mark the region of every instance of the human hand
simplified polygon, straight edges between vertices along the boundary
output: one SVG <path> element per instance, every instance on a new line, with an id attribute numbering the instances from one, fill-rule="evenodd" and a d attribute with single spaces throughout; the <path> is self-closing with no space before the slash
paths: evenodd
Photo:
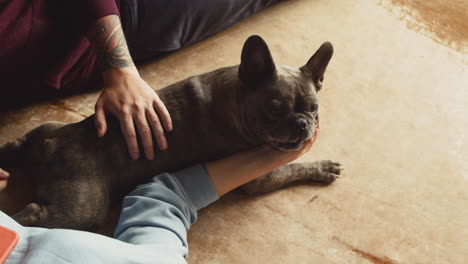
<path id="1" fill-rule="evenodd" d="M 278 167 L 282 166 L 297 159 L 309 151 L 318 136 L 320 128 L 319 121 L 317 121 L 317 126 L 314 133 L 313 137 L 303 142 L 303 145 L 298 150 L 292 151 L 283 151 L 279 150 L 268 144 L 269 145 L 262 146 L 268 150 L 266 151 L 270 154 L 270 158 L 275 164 Z"/>
<path id="2" fill-rule="evenodd" d="M 137 69 L 133 66 L 128 67 L 108 70 L 103 73 L 104 84 L 104 88 L 95 106 L 95 122 L 99 137 L 104 136 L 107 130 L 107 125 L 105 113 L 109 112 L 118 118 L 120 122 L 121 129 L 127 144 L 130 156 L 136 161 L 140 156 L 135 127 L 141 140 L 146 158 L 150 160 L 154 159 L 153 135 L 160 150 L 165 150 L 168 146 L 163 130 L 172 131 L 172 122 L 169 114 L 165 106 L 153 89 L 139 76 Z"/>
<path id="3" fill-rule="evenodd" d="M 217 192 L 220 196 L 225 194 L 235 188 L 262 176 L 298 158 L 308 151 L 311 147 L 318 135 L 318 124 L 314 136 L 310 139 L 305 141 L 300 149 L 293 151 L 281 151 L 269 144 L 261 146 L 258 148 L 237 153 L 220 160 L 204 163 L 204 166 Z"/>
<path id="4" fill-rule="evenodd" d="M 7 180 L 9 177 L 9 173 L 6 171 L 0 168 L 0 191 L 4 189 L 7 185 Z"/>

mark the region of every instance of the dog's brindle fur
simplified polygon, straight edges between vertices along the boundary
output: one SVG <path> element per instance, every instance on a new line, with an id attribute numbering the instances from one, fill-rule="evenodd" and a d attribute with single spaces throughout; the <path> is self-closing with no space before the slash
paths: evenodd
<path id="1" fill-rule="evenodd" d="M 180 81 L 156 92 L 165 104 L 172 118 L 174 130 L 166 135 L 169 149 L 157 152 L 155 161 L 142 160 L 134 161 L 129 158 L 125 141 L 121 133 L 118 120 L 110 118 L 107 135 L 99 139 L 96 135 L 93 116 L 74 124 L 49 122 L 32 130 L 23 137 L 0 147 L 0 168 L 22 166 L 35 184 L 35 202 L 28 205 L 19 213 L 13 216 L 20 224 L 53 228 L 93 229 L 106 218 L 110 207 L 138 185 L 147 182 L 158 173 L 180 169 L 196 163 L 219 159 L 240 151 L 251 149 L 265 143 L 269 143 L 285 151 L 298 149 L 304 141 L 313 136 L 317 123 L 318 116 L 316 92 L 320 89 L 324 71 L 331 57 L 333 49 L 330 43 L 324 43 L 303 68 L 296 69 L 274 65 L 266 43 L 258 36 L 252 36 L 245 42 L 239 66 L 228 67 Z M 287 165 L 244 186 L 249 193 L 272 191 L 294 181 L 314 180 L 328 183 L 334 181 L 341 171 L 339 164 L 331 161 L 320 161 L 311 163 Z"/>

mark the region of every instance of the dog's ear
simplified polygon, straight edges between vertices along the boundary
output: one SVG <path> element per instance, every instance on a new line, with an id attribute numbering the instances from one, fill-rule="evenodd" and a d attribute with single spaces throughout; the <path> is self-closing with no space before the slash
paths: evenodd
<path id="1" fill-rule="evenodd" d="M 241 58 L 241 63 L 239 66 L 238 76 L 244 83 L 249 84 L 254 84 L 268 79 L 273 77 L 275 72 L 275 65 L 268 47 L 264 40 L 258 35 L 253 35 L 248 38 L 244 44 L 242 51 Z"/>
<path id="2" fill-rule="evenodd" d="M 317 92 L 321 89 L 325 71 L 330 60 L 333 54 L 333 45 L 329 42 L 324 42 L 320 47 L 304 66 L 300 68 L 305 74 L 311 77 L 314 83 Z"/>

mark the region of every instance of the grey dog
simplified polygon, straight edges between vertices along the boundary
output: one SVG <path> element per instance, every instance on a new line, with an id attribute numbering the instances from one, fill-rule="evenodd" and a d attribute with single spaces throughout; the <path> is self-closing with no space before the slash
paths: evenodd
<path id="1" fill-rule="evenodd" d="M 118 203 L 126 194 L 140 184 L 150 181 L 151 177 L 161 172 L 177 170 L 196 163 L 219 159 L 240 151 L 246 150 L 268 143 L 283 151 L 299 150 L 305 140 L 313 137 L 318 121 L 318 105 L 317 92 L 321 89 L 324 73 L 333 53 L 333 46 L 326 41 L 300 69 L 275 65 L 267 45 L 260 36 L 251 36 L 246 40 L 242 52 L 240 65 L 222 68 L 183 80 L 161 89 L 157 93 L 166 106 L 172 118 L 174 130 L 166 135 L 169 147 L 166 151 L 156 152 L 156 160 L 131 160 L 126 150 L 126 145 L 117 120 L 110 120 L 107 134 L 101 138 L 96 136 L 93 115 L 80 122 L 71 124 L 48 122 L 30 131 L 24 137 L 0 146 L 0 167 L 7 168 L 22 166 L 30 181 L 34 183 L 34 201 L 13 217 L 19 224 L 52 228 L 65 228 L 92 230 L 105 220 L 111 205 Z M 341 165 L 336 162 L 325 160 L 308 163 L 288 164 L 242 187 L 248 192 L 255 193 L 272 191 L 293 182 L 309 180 L 330 183 L 341 173 Z"/>

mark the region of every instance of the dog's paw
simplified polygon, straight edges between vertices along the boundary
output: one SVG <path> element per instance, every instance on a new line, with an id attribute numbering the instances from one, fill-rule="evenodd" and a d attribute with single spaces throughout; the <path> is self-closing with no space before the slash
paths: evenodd
<path id="1" fill-rule="evenodd" d="M 43 212 L 41 207 L 39 204 L 35 203 L 31 203 L 27 205 L 26 204 L 25 208 L 18 213 L 11 217 L 13 218 L 13 219 L 22 225 L 27 226 L 34 226 L 39 220 Z"/>
<path id="2" fill-rule="evenodd" d="M 333 161 L 329 160 L 323 160 L 319 161 L 316 161 L 314 165 L 317 170 L 316 173 L 314 180 L 326 183 L 330 183 L 334 182 L 337 178 L 339 178 L 343 169 L 342 165 L 338 162 Z"/>

